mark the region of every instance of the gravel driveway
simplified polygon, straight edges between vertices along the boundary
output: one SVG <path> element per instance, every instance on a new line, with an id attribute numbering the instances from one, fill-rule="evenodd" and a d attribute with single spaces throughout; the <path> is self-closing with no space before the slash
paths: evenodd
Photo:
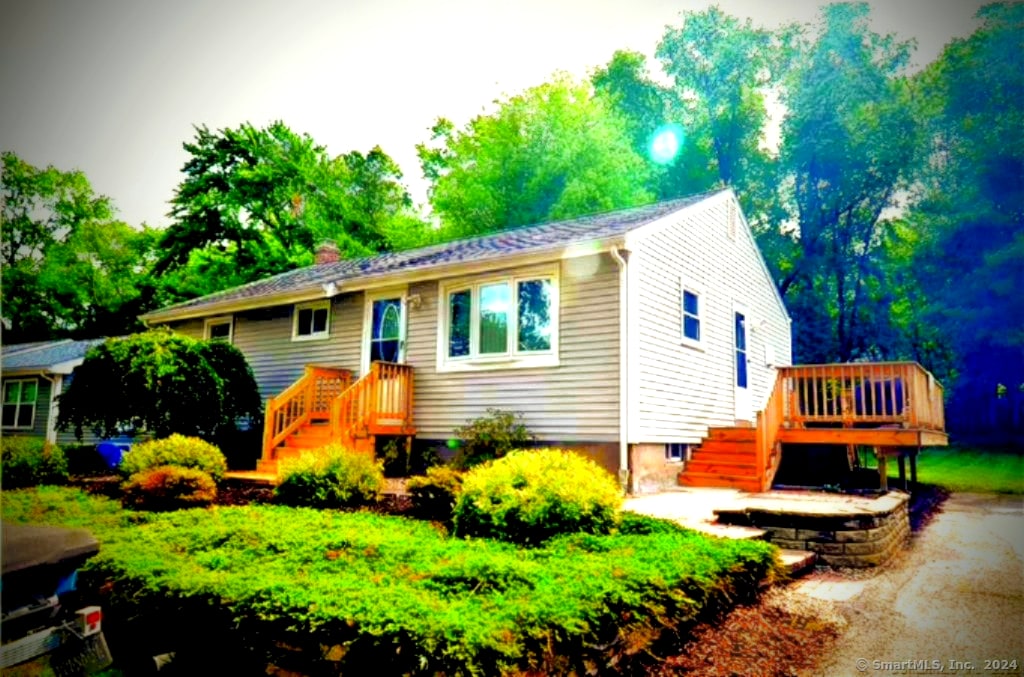
<path id="1" fill-rule="evenodd" d="M 848 624 L 813 674 L 828 675 L 948 674 L 973 675 L 1024 675 L 1024 500 L 1019 496 L 953 494 L 932 521 L 913 537 L 912 547 L 874 576 L 858 580 L 827 573 L 815 574 L 791 587 L 793 592 L 831 603 Z"/>

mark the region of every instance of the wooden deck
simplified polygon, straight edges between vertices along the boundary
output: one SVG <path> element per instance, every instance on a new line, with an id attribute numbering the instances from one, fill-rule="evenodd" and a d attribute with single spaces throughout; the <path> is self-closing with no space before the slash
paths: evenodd
<path id="1" fill-rule="evenodd" d="M 679 476 L 679 483 L 685 486 L 719 486 L 739 488 L 749 491 L 764 491 L 770 488 L 782 456 L 784 444 L 831 444 L 848 446 L 862 445 L 874 447 L 883 469 L 885 456 L 897 456 L 902 464 L 904 454 L 911 450 L 912 473 L 914 455 L 921 447 L 948 445 L 945 423 L 942 386 L 916 361 L 792 366 L 779 368 L 774 386 L 751 432 L 730 428 L 712 429 Z"/>

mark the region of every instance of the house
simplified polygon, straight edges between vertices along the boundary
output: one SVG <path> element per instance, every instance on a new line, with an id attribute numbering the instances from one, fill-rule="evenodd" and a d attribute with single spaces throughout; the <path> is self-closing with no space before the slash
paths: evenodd
<path id="1" fill-rule="evenodd" d="M 76 367 L 83 363 L 86 352 L 92 347 L 101 343 L 106 339 L 66 340 L 7 345 L 0 348 L 0 385 L 2 392 L 2 436 L 21 435 L 41 437 L 51 443 L 66 444 L 78 443 L 73 432 L 56 430 L 58 407 L 57 397 L 69 388 Z M 94 443 L 98 440 L 87 433 L 81 442 Z"/>
<path id="2" fill-rule="evenodd" d="M 373 449 L 378 437 L 403 435 L 417 446 L 445 446 L 459 426 L 493 408 L 518 411 L 540 444 L 572 447 L 594 458 L 635 491 L 653 490 L 678 481 L 762 488 L 778 465 L 783 412 L 799 375 L 779 377 L 791 360 L 790 319 L 731 189 L 629 209 L 528 227 L 418 249 L 355 260 L 339 260 L 336 248 L 320 248 L 314 265 L 151 312 L 141 319 L 195 337 L 232 342 L 246 355 L 267 405 L 261 470 L 274 474 L 278 460 L 334 439 L 357 448 Z"/>

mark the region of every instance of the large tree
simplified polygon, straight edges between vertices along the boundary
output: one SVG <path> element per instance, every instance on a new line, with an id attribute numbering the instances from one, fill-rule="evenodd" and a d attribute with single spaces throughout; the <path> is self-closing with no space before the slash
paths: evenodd
<path id="1" fill-rule="evenodd" d="M 165 231 L 157 273 L 167 274 L 168 298 L 207 293 L 312 263 L 314 246 L 321 240 L 333 240 L 345 256 L 367 255 L 393 248 L 392 230 L 403 245 L 410 239 L 408 230 L 423 227 L 411 212 L 411 201 L 400 181 L 402 176 L 396 164 L 378 147 L 365 155 L 355 152 L 333 158 L 309 136 L 297 134 L 278 121 L 261 130 L 248 123 L 214 132 L 203 126 L 197 127 L 195 140 L 184 145 L 190 156 L 182 170 L 185 175 L 172 200 L 172 225 Z"/>
<path id="2" fill-rule="evenodd" d="M 648 202 L 654 197 L 645 189 L 646 167 L 642 158 L 633 150 L 626 124 L 589 85 L 560 76 L 549 82 L 498 102 L 496 112 L 476 117 L 460 130 L 443 118 L 434 125 L 432 142 L 417 146 L 425 176 L 432 181 L 429 200 L 441 220 L 443 237 L 465 236 Z"/>
<path id="3" fill-rule="evenodd" d="M 795 222 L 795 248 L 780 284 L 794 314 L 797 358 L 801 361 L 848 360 L 861 356 L 877 357 L 888 348 L 875 339 L 879 329 L 874 324 L 885 319 L 881 262 L 886 227 L 885 210 L 894 206 L 920 142 L 905 73 L 911 46 L 869 30 L 867 3 L 829 5 L 824 8 L 815 38 L 802 44 L 783 99 L 788 111 L 784 120 L 781 159 L 785 188 Z"/>
<path id="4" fill-rule="evenodd" d="M 4 343 L 13 343 L 71 336 L 80 337 L 114 335 L 138 328 L 137 315 L 146 310 L 150 297 L 147 275 L 155 238 L 153 230 L 133 228 L 115 219 L 110 199 L 95 194 L 85 175 L 79 171 L 62 171 L 51 166 L 39 170 L 11 152 L 4 152 L 2 182 L 2 276 Z"/>
<path id="5" fill-rule="evenodd" d="M 935 62 L 917 77 L 929 150 L 918 176 L 920 190 L 907 218 L 919 243 L 912 261 L 924 301 L 918 311 L 956 349 L 960 376 L 954 413 L 974 400 L 990 399 L 1003 387 L 1011 392 L 1024 390 L 1024 236 L 1024 34 L 1024 4 L 999 3 L 983 7 L 977 15 L 982 24 L 969 38 L 952 41 Z"/>

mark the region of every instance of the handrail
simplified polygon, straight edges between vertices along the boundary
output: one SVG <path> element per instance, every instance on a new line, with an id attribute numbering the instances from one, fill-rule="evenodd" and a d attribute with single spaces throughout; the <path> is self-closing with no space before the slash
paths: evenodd
<path id="1" fill-rule="evenodd" d="M 778 436 L 783 424 L 785 415 L 786 381 L 781 372 L 776 375 L 775 383 L 764 408 L 757 413 L 755 440 L 755 460 L 758 479 L 761 485 L 759 490 L 766 491 L 770 488 L 781 459 L 781 453 L 778 453 Z"/>
<path id="2" fill-rule="evenodd" d="M 779 375 L 785 382 L 785 424 L 791 427 L 803 427 L 809 424 L 840 424 L 844 427 L 866 424 L 878 425 L 893 424 L 908 428 L 943 431 L 944 417 L 942 386 L 917 362 L 881 362 L 790 366 L 779 368 Z"/>
<path id="3" fill-rule="evenodd" d="M 351 382 L 351 372 L 345 369 L 307 365 L 302 376 L 277 396 L 269 399 L 266 407 L 262 455 L 267 461 L 271 458 L 272 450 L 302 426 L 310 422 L 315 418 L 326 418 L 329 414 L 329 404 L 335 394 L 344 391 Z"/>
<path id="4" fill-rule="evenodd" d="M 379 361 L 372 363 L 370 370 L 332 401 L 330 418 L 332 438 L 350 444 L 356 436 L 384 423 L 407 428 L 411 420 L 412 406 L 412 366 Z"/>

